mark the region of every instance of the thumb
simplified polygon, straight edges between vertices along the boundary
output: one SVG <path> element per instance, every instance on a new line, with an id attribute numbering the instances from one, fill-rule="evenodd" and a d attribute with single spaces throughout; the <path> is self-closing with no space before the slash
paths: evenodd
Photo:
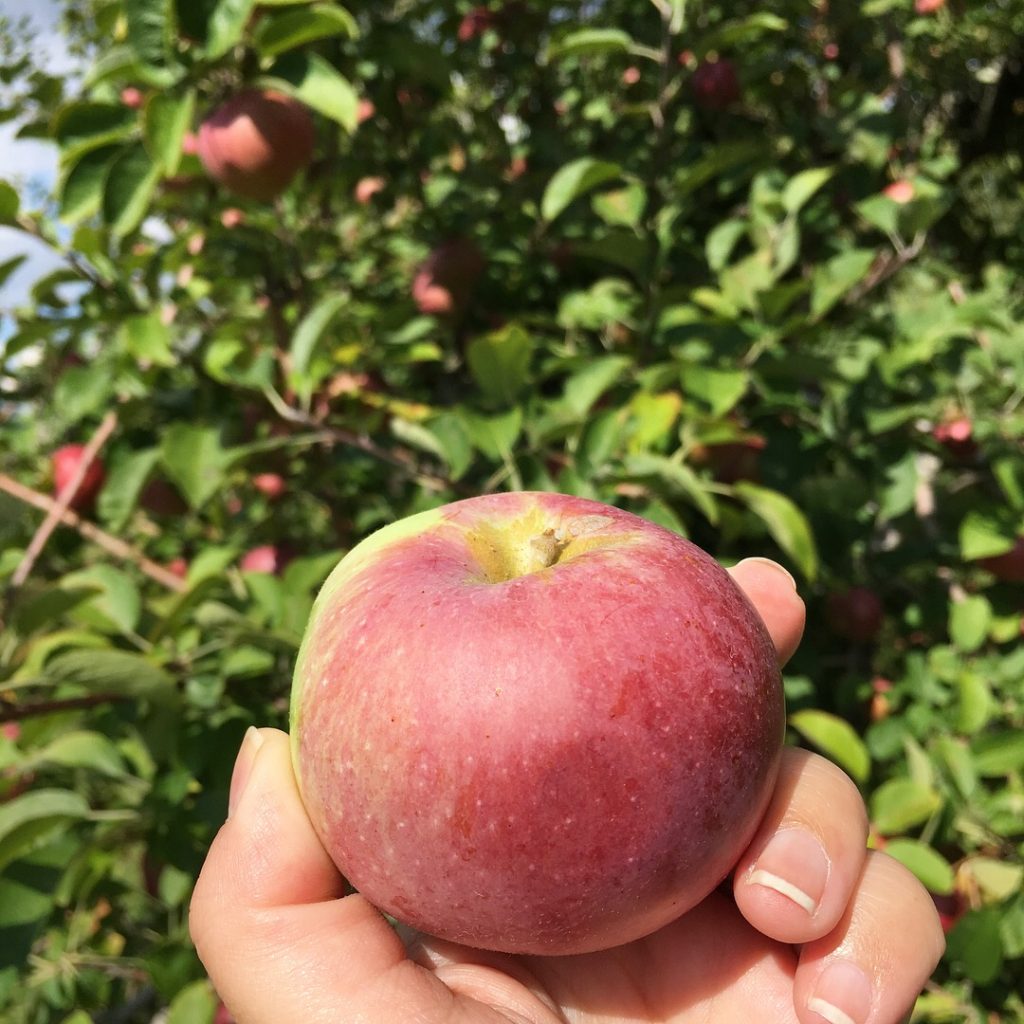
<path id="1" fill-rule="evenodd" d="M 404 1019 L 434 1019 L 426 1007 L 445 1004 L 433 988 L 445 989 L 434 976 L 408 962 L 402 942 L 380 914 L 358 894 L 342 898 L 345 884 L 318 840 L 301 801 L 293 774 L 287 734 L 273 729 L 249 729 L 240 751 L 232 781 L 230 815 L 215 839 L 198 880 L 190 908 L 190 930 L 199 955 L 222 999 L 242 1024 L 279 1024 L 282 1020 L 318 1024 L 352 1018 L 369 1022 L 403 1019 L 395 1010 L 409 1009 Z"/>

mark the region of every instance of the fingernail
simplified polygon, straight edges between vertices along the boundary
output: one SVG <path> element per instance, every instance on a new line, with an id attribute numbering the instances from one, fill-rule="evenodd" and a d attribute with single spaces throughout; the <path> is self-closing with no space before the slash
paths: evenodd
<path id="1" fill-rule="evenodd" d="M 264 737 L 256 727 L 250 725 L 245 734 L 234 767 L 230 785 L 229 795 L 228 818 L 230 819 L 235 810 L 247 783 L 257 751 L 264 744 Z"/>
<path id="2" fill-rule="evenodd" d="M 738 564 L 751 563 L 755 563 L 772 568 L 787 579 L 795 591 L 797 588 L 797 582 L 790 572 L 780 564 L 770 559 L 755 556 L 744 559 Z"/>
<path id="3" fill-rule="evenodd" d="M 871 985 L 862 969 L 848 961 L 837 960 L 828 964 L 817 980 L 812 996 L 808 1001 L 807 1008 L 829 1024 L 864 1024 L 871 1012 Z"/>
<path id="4" fill-rule="evenodd" d="M 824 848 L 815 836 L 801 829 L 793 828 L 778 832 L 757 859 L 748 877 L 748 883 L 771 889 L 786 897 L 811 916 L 816 913 L 827 884 L 830 867 Z"/>

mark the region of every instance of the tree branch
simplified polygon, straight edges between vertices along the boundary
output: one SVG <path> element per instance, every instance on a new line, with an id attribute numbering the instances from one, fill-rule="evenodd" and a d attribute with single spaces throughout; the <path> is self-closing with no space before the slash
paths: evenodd
<path id="1" fill-rule="evenodd" d="M 19 705 L 0 699 L 0 723 L 20 721 L 30 718 L 64 711 L 84 709 L 126 699 L 126 694 L 94 694 L 86 696 L 49 701 L 40 701 Z"/>
<path id="2" fill-rule="evenodd" d="M 146 575 L 163 586 L 175 592 L 183 592 L 187 587 L 185 582 L 165 568 L 149 559 L 137 549 L 67 509 L 63 509 L 57 519 L 60 523 L 74 529 L 87 539 L 117 558 L 134 564 Z M 43 511 L 51 512 L 59 505 L 55 500 L 16 481 L 0 472 L 0 489 L 25 503 Z"/>

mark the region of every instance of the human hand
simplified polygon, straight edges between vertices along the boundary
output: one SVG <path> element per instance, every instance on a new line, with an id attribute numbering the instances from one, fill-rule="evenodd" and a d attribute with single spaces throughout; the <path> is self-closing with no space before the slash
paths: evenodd
<path id="1" fill-rule="evenodd" d="M 866 849 L 867 820 L 862 799 L 850 778 L 828 761 L 802 750 L 785 750 L 774 796 L 757 834 L 735 868 L 729 895 L 724 886 L 688 913 L 654 935 L 608 951 L 562 958 L 515 956 L 471 949 L 419 935 L 401 935 L 359 894 L 345 895 L 344 883 L 317 839 L 296 789 L 286 733 L 251 729 L 238 756 L 231 787 L 229 817 L 212 846 L 192 898 L 190 926 L 198 952 L 219 994 L 241 1024 L 405 1024 L 699 1024 L 898 1024 L 942 955 L 943 935 L 931 899 L 917 880 L 891 857 Z M 804 606 L 783 571 L 762 559 L 751 559 L 731 570 L 764 619 L 783 663 L 796 650 L 804 625 Z"/>

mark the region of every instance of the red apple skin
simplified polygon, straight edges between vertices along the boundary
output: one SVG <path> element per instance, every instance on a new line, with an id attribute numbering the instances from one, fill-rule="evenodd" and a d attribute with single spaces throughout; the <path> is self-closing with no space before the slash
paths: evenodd
<path id="1" fill-rule="evenodd" d="M 736 67 L 733 62 L 727 59 L 720 59 L 714 62 L 702 62 L 694 72 L 692 79 L 692 88 L 696 105 L 705 110 L 716 112 L 726 110 L 740 100 L 742 91 Z"/>
<path id="2" fill-rule="evenodd" d="M 784 729 L 784 702 L 773 643 L 753 607 L 714 559 L 680 536 L 614 507 L 563 495 L 526 492 L 468 499 L 394 523 L 357 546 L 337 567 L 319 595 L 298 659 L 291 704 L 293 757 L 306 807 L 323 844 L 345 877 L 372 903 L 419 930 L 474 947 L 520 953 L 566 955 L 613 947 L 651 933 L 693 907 L 726 877 L 753 836 L 774 785 Z"/>
<path id="3" fill-rule="evenodd" d="M 137 109 L 141 108 L 144 102 L 144 95 L 137 87 L 129 86 L 121 90 L 120 97 L 122 103 L 127 107 L 133 109 Z"/>
<path id="4" fill-rule="evenodd" d="M 944 7 L 946 0 L 915 0 L 915 9 L 916 13 L 923 15 L 935 13 Z"/>
<path id="5" fill-rule="evenodd" d="M 205 169 L 212 178 L 234 193 L 254 200 L 269 201 L 281 194 L 312 158 L 315 139 L 314 125 L 309 110 L 295 99 L 273 91 L 246 90 L 237 94 L 219 107 L 202 122 L 198 136 L 198 154 Z"/>
<path id="6" fill-rule="evenodd" d="M 840 636 L 857 643 L 870 643 L 876 638 L 884 622 L 884 607 L 878 595 L 868 587 L 854 586 L 845 591 L 834 593 L 829 596 L 827 604 L 827 615 L 831 629 Z"/>
<path id="7" fill-rule="evenodd" d="M 883 189 L 883 196 L 900 205 L 906 205 L 914 200 L 916 192 L 913 182 L 902 179 L 891 183 Z"/>
<path id="8" fill-rule="evenodd" d="M 287 482 L 280 474 L 272 473 L 262 473 L 254 476 L 252 482 L 255 489 L 272 501 L 281 497 L 287 491 Z"/>
<path id="9" fill-rule="evenodd" d="M 1002 554 L 985 558 L 979 560 L 979 564 L 990 572 L 1003 582 L 1024 582 L 1024 536 L 1019 536 L 1016 540 L 1013 548 Z"/>
<path id="10" fill-rule="evenodd" d="M 77 472 L 85 451 L 85 445 L 72 444 L 56 449 L 51 458 L 55 490 L 58 496 L 71 481 Z M 77 511 L 86 511 L 92 507 L 106 479 L 105 469 L 101 460 L 97 458 L 90 464 L 78 489 L 67 506 Z"/>
<path id="11" fill-rule="evenodd" d="M 473 240 L 462 237 L 455 237 L 446 241 L 433 250 L 417 272 L 412 285 L 412 296 L 420 312 L 425 315 L 442 316 L 459 316 L 469 304 L 474 286 L 485 269 L 486 263 L 484 255 Z"/>
<path id="12" fill-rule="evenodd" d="M 383 177 L 377 176 L 369 176 L 360 179 L 356 184 L 354 191 L 354 196 L 357 202 L 363 205 L 369 204 L 375 195 L 385 189 L 386 185 L 386 181 Z"/>

